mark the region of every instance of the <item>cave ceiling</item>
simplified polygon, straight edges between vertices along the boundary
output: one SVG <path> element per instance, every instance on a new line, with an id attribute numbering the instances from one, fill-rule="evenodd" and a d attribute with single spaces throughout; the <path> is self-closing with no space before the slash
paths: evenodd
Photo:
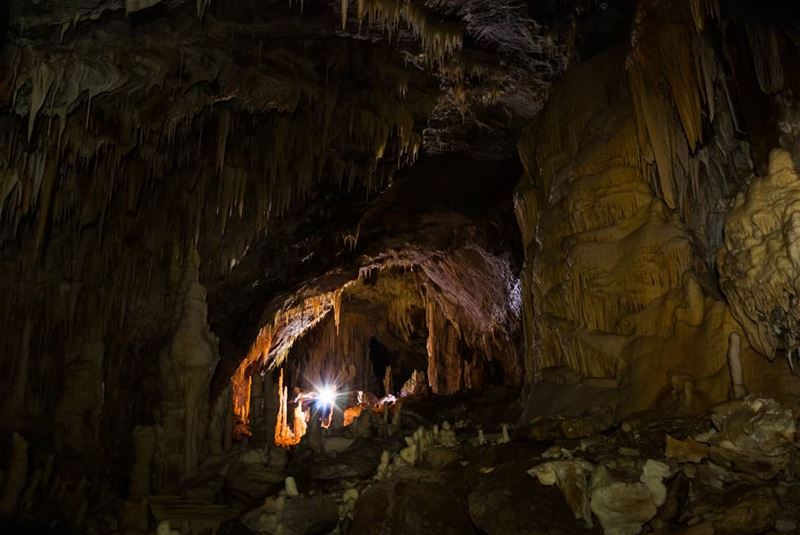
<path id="1" fill-rule="evenodd" d="M 350 280 L 368 265 L 411 264 L 474 244 L 517 269 L 521 263 L 510 206 L 510 194 L 520 171 L 515 145 L 520 131 L 542 108 L 550 84 L 590 40 L 595 44 L 616 27 L 619 9 L 593 2 L 527 4 L 510 0 L 474 0 L 467 2 L 321 2 L 45 1 L 12 1 L 5 5 L 0 84 L 0 170 L 0 248 L 7 324 L 20 327 L 43 308 L 43 344 L 57 345 L 76 317 L 104 317 L 96 331 L 124 328 L 127 345 L 144 352 L 169 329 L 171 289 L 191 248 L 199 250 L 201 280 L 209 292 L 209 323 L 220 338 L 221 381 L 246 351 L 259 329 L 293 292 L 312 287 L 321 292 Z"/>

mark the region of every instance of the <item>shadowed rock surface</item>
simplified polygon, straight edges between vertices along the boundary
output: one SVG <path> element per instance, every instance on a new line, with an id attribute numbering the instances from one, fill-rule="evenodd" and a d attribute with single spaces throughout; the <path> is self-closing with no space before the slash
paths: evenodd
<path id="1" fill-rule="evenodd" d="M 0 483 L 0 531 L 104 534 L 344 534 L 793 533 L 800 529 L 797 417 L 800 412 L 800 207 L 800 8 L 789 3 L 706 0 L 300 0 L 8 0 L 0 6 Z"/>

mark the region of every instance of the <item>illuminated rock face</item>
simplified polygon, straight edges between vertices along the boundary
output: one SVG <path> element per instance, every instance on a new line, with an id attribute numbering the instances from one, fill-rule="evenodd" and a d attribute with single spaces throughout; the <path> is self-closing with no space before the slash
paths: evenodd
<path id="1" fill-rule="evenodd" d="M 688 377 L 703 384 L 698 389 L 714 400 L 727 396 L 726 355 L 728 334 L 740 331 L 724 303 L 709 296 L 700 282 L 705 278 L 693 238 L 676 213 L 653 193 L 650 183 L 642 176 L 638 141 L 632 108 L 626 96 L 624 73 L 618 67 L 624 61 L 618 52 L 611 52 L 575 68 L 554 88 L 554 97 L 520 149 L 529 172 L 520 185 L 516 201 L 518 219 L 527 248 L 524 272 L 526 310 L 525 325 L 527 345 L 526 370 L 534 376 L 546 368 L 566 366 L 587 377 L 614 377 L 629 395 L 623 411 L 636 411 L 652 406 L 657 398 Z M 596 86 L 607 88 L 598 94 Z"/>
<path id="2" fill-rule="evenodd" d="M 751 345 L 761 354 L 772 360 L 779 352 L 792 359 L 800 342 L 800 303 L 797 298 L 800 292 L 800 175 L 788 151 L 777 149 L 770 154 L 767 176 L 754 179 L 746 193 L 739 195 L 725 222 L 725 242 L 719 253 L 720 284 L 731 306 L 731 311 L 744 328 Z"/>
<path id="3" fill-rule="evenodd" d="M 721 7 L 714 2 L 638 1 L 629 47 L 606 52 L 570 69 L 556 85 L 540 118 L 520 140 L 520 155 L 527 170 L 514 201 L 526 253 L 523 286 L 526 376 L 535 380 L 577 372 L 578 376 L 614 378 L 624 394 L 620 405 L 625 413 L 659 405 L 671 391 L 672 402 L 694 411 L 729 395 L 740 397 L 745 391 L 789 395 L 797 383 L 784 362 L 769 364 L 757 354 L 790 353 L 797 347 L 795 293 L 797 172 L 788 152 L 772 153 L 768 176 L 751 183 L 754 168 L 766 162 L 765 142 L 793 150 L 797 145 L 796 106 L 785 97 L 771 97 L 796 84 L 784 76 L 787 58 L 797 53 L 776 26 L 761 23 L 742 29 L 722 28 L 729 40 L 717 45 L 708 36 L 725 25 Z M 768 124 L 753 111 L 758 108 L 775 110 L 778 124 Z M 723 74 L 735 70 L 742 76 L 733 89 Z M 733 42 L 734 34 L 749 46 L 744 56 Z M 751 131 L 747 142 L 739 134 L 745 117 Z M 730 370 L 726 370 L 725 351 L 730 355 Z"/>

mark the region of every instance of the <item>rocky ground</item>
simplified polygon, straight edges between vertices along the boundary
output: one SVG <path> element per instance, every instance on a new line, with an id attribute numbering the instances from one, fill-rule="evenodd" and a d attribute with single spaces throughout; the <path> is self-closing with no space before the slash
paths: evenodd
<path id="1" fill-rule="evenodd" d="M 797 414 L 772 400 L 752 397 L 718 406 L 710 417 L 639 417 L 617 424 L 606 409 L 537 419 L 526 426 L 508 426 L 518 415 L 513 391 L 501 389 L 479 395 L 442 398 L 406 403 L 395 422 L 366 412 L 352 427 L 304 442 L 294 450 L 244 448 L 204 484 L 168 505 L 163 497 L 152 497 L 149 505 L 162 534 L 172 530 L 202 532 L 201 522 L 191 518 L 192 506 L 180 513 L 194 494 L 195 508 L 200 495 L 227 503 L 225 511 L 232 516 L 221 524 L 219 533 L 304 535 L 319 534 L 547 534 L 598 533 L 616 534 L 655 533 L 715 534 L 796 533 L 800 524 L 800 462 L 795 434 Z"/>
<path id="2" fill-rule="evenodd" d="M 519 390 L 497 389 L 485 393 L 423 399 L 404 403 L 399 415 L 364 412 L 350 427 L 322 435 L 311 433 L 294 449 L 239 444 L 223 458 L 209 459 L 198 476 L 173 493 L 151 496 L 141 504 L 105 499 L 106 515 L 91 509 L 84 525 L 93 533 L 156 533 L 160 535 L 199 533 L 294 535 L 331 534 L 528 534 L 718 534 L 797 533 L 800 528 L 800 458 L 796 436 L 797 412 L 772 400 L 753 396 L 716 406 L 710 416 L 641 416 L 618 423 L 600 403 L 594 410 L 536 418 L 527 425 L 508 425 L 520 417 Z"/>

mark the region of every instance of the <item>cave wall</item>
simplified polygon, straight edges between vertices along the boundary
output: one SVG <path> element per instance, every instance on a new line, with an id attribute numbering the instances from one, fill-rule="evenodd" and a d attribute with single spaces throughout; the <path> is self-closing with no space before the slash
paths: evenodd
<path id="1" fill-rule="evenodd" d="M 157 431 L 156 459 L 159 488 L 191 474 L 200 454 L 218 449 L 207 436 L 210 418 L 219 435 L 225 388 L 210 388 L 221 355 L 207 318 L 206 291 L 232 272 L 249 249 L 265 239 L 266 231 L 296 224 L 297 211 L 327 198 L 365 197 L 384 185 L 400 167 L 414 160 L 422 139 L 414 121 L 428 114 L 433 103 L 430 75 L 406 69 L 396 53 L 383 44 L 362 47 L 336 37 L 324 19 L 302 17 L 281 4 L 278 16 L 263 17 L 276 7 L 270 3 L 253 15 L 251 31 L 242 31 L 235 4 L 199 21 L 193 10 L 175 6 L 137 20 L 118 12 L 53 28 L 47 20 L 16 19 L 20 36 L 4 36 L 0 60 L 0 207 L 0 348 L 7 357 L 0 362 L 0 407 L 3 429 L 50 429 L 37 446 L 65 455 L 110 460 L 116 477 L 124 477 L 135 456 L 131 431 L 137 426 Z M 380 84 L 354 82 L 374 77 Z M 303 36 L 325 27 L 306 42 Z M 326 237 L 335 243 L 334 227 Z"/>
<path id="2" fill-rule="evenodd" d="M 749 224 L 733 222 L 751 215 L 753 201 L 734 200 L 747 188 L 759 159 L 740 130 L 750 125 L 750 136 L 761 136 L 758 125 L 746 124 L 734 98 L 726 45 L 736 32 L 724 22 L 731 15 L 712 2 L 644 2 L 639 3 L 630 45 L 619 46 L 572 67 L 554 87 L 545 110 L 520 141 L 520 153 L 527 172 L 519 184 L 514 204 L 527 255 L 523 272 L 524 327 L 526 340 L 526 374 L 534 380 L 574 381 L 574 372 L 585 378 L 611 378 L 623 391 L 624 414 L 651 408 L 670 402 L 699 406 L 727 398 L 730 386 L 726 357 L 731 332 L 743 337 L 754 329 L 741 320 L 743 306 L 753 316 L 752 299 L 739 306 L 747 290 L 730 277 L 745 276 L 741 268 L 735 275 L 723 264 L 723 295 L 717 275 L 717 251 L 725 241 L 728 250 L 742 248 Z M 789 396 L 799 384 L 784 361 L 770 366 L 760 344 L 743 344 L 741 351 L 746 384 L 753 391 Z M 751 40 L 753 71 L 780 64 L 780 54 Z M 793 93 L 787 87 L 769 89 L 785 102 Z M 780 26 L 761 27 L 758 32 L 782 32 Z M 793 242 L 790 237 L 777 244 L 778 250 Z M 738 252 L 720 255 L 721 264 Z M 778 220 L 792 217 L 789 209 Z M 766 224 L 774 231 L 780 224 Z"/>

